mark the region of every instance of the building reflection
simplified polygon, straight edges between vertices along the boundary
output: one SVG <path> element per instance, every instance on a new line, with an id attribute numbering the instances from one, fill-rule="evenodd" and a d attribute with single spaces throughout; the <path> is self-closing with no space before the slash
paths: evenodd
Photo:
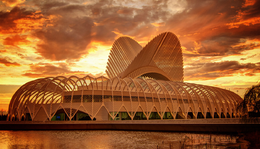
<path id="1" fill-rule="evenodd" d="M 158 143 L 157 149 L 224 149 L 229 148 L 242 149 L 246 149 L 248 148 L 249 142 L 248 142 L 244 140 L 239 140 L 239 138 L 238 136 L 226 135 L 206 134 L 187 134 L 182 137 L 181 141 L 162 141 L 159 145 Z"/>
<path id="2" fill-rule="evenodd" d="M 62 149 L 75 148 L 98 149 L 166 149 L 232 149 L 247 149 L 249 146 L 249 142 L 245 141 L 242 137 L 238 137 L 237 135 L 217 134 L 204 134 L 169 132 L 159 132 L 137 131 L 112 131 L 106 130 L 86 131 L 82 130 L 66 131 L 58 131 L 52 130 L 54 131 L 0 131 L 0 149 Z"/>

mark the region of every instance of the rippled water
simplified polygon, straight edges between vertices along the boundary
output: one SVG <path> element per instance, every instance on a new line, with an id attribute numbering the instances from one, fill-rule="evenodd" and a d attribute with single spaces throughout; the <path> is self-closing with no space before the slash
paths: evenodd
<path id="1" fill-rule="evenodd" d="M 207 148 L 214 149 L 237 148 L 246 149 L 249 144 L 244 141 L 238 141 L 238 136 L 227 135 L 205 134 L 178 133 L 174 132 L 159 132 L 125 131 L 113 131 L 103 130 L 94 131 L 80 130 L 78 131 L 0 131 L 0 148 L 3 149 L 71 149 L 127 149 L 125 148 L 134 149 L 179 149 L 183 148 L 198 149 L 205 149 Z"/>

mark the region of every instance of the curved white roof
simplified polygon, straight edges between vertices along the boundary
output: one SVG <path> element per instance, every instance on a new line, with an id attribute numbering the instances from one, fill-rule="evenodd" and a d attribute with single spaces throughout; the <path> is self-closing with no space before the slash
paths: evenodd
<path id="1" fill-rule="evenodd" d="M 166 32 L 157 36 L 152 40 L 142 49 L 136 48 L 131 48 L 138 44 L 133 39 L 129 38 L 122 40 L 122 37 L 116 40 L 111 50 L 107 66 L 107 73 L 110 78 L 117 76 L 121 78 L 127 77 L 136 78 L 142 76 L 152 78 L 159 80 L 183 81 L 183 60 L 181 46 L 177 36 L 170 32 Z M 125 57 L 119 55 L 119 57 L 113 57 L 114 53 L 120 53 L 118 49 L 120 49 L 121 53 L 128 53 Z M 114 65 L 111 64 L 112 61 L 117 61 L 117 63 L 113 63 Z M 133 45 L 125 44 L 126 43 L 133 43 Z M 120 61 L 118 64 L 118 58 Z M 110 75 L 114 73 L 116 75 Z"/>

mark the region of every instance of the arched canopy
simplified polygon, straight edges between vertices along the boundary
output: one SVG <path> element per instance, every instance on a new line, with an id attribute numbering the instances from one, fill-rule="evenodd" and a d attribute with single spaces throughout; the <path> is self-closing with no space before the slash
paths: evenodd
<path id="1" fill-rule="evenodd" d="M 106 69 L 107 74 L 110 78 L 117 76 L 121 78 L 129 77 L 136 78 L 142 76 L 142 75 L 150 77 L 152 76 L 156 79 L 161 79 L 173 81 L 183 81 L 183 60 L 181 46 L 177 36 L 170 32 L 166 32 L 159 35 L 149 42 L 145 47 L 141 49 L 137 48 L 131 48 L 138 44 L 128 37 L 127 40 L 121 40 L 121 38 L 115 41 L 110 53 L 109 59 L 107 65 L 107 71 Z M 134 45 L 124 44 L 127 41 L 131 42 Z M 121 57 L 126 53 L 131 53 L 126 57 Z M 118 48 L 117 45 L 125 45 Z M 113 53 L 122 53 L 117 55 Z M 117 50 L 120 49 L 120 51 Z"/>
<path id="2" fill-rule="evenodd" d="M 127 77 L 123 79 L 117 77 L 110 79 L 102 76 L 102 77 L 95 78 L 88 75 L 86 77 L 80 78 L 73 76 L 68 78 L 64 77 L 46 78 L 38 79 L 27 83 L 19 88 L 13 96 L 10 102 L 9 109 L 9 119 L 15 116 L 17 120 L 28 119 L 28 115 L 34 121 L 46 119 L 51 120 L 58 110 L 63 110 L 66 117 L 69 120 L 75 119 L 75 114 L 78 110 L 84 113 L 88 113 L 91 118 L 104 119 L 103 116 L 120 112 L 127 112 L 130 117 L 134 118 L 133 113 L 140 112 L 140 108 L 148 117 L 150 113 L 158 112 L 161 117 L 167 108 L 174 116 L 180 109 L 185 118 L 192 111 L 194 116 L 200 112 L 204 115 L 209 111 L 213 115 L 214 113 L 227 115 L 233 111 L 236 111 L 236 105 L 243 100 L 236 94 L 230 91 L 214 87 L 182 82 L 138 78 L 134 79 Z M 152 76 L 155 74 L 148 74 Z"/>

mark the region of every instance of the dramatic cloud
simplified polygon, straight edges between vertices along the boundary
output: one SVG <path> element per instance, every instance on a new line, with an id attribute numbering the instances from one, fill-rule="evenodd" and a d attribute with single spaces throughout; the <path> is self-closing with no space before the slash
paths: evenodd
<path id="1" fill-rule="evenodd" d="M 42 56 L 47 59 L 53 60 L 78 59 L 87 54 L 88 52 L 86 48 L 89 43 L 90 43 L 92 26 L 94 25 L 92 21 L 89 17 L 83 16 L 84 12 L 84 6 L 75 5 L 71 5 L 66 3 L 60 3 L 55 2 L 51 3 L 48 3 L 42 6 L 42 10 L 45 15 L 49 15 L 58 16 L 54 25 L 46 27 L 44 29 L 36 31 L 34 34 L 34 36 L 41 40 L 37 45 L 37 52 Z"/>
<path id="2" fill-rule="evenodd" d="M 12 7 L 17 5 L 18 4 L 24 3 L 26 1 L 24 0 L 2 0 L 2 2 L 6 4 L 8 6 Z"/>
<path id="3" fill-rule="evenodd" d="M 3 58 L 0 58 L 0 64 L 4 64 L 6 66 L 19 66 L 21 65 L 15 62 L 11 62 L 7 59 Z"/>
<path id="4" fill-rule="evenodd" d="M 78 1 L 72 3 L 68 1 L 58 2 L 60 1 L 48 1 L 44 2 L 34 1 L 35 5 L 41 9 L 37 13 L 16 7 L 9 12 L 2 12 L 2 22 L 8 22 L 0 25 L 6 31 L 12 32 L 14 27 L 16 32 L 27 29 L 22 27 L 16 28 L 18 20 L 33 19 L 38 20 L 47 19 L 56 21 L 43 26 L 43 23 L 38 23 L 38 28 L 33 35 L 41 40 L 37 44 L 37 52 L 46 59 L 53 60 L 80 59 L 83 55 L 87 55 L 89 51 L 86 48 L 90 42 L 99 42 L 107 45 L 111 45 L 115 39 L 122 35 L 128 35 L 134 38 L 142 44 L 143 40 L 148 40 L 159 33 L 166 31 L 171 31 L 180 37 L 181 43 L 185 47 L 187 52 L 185 56 L 193 57 L 202 56 L 224 56 L 238 54 L 246 50 L 250 50 L 255 47 L 252 45 L 237 46 L 246 41 L 240 39 L 252 39 L 259 38 L 259 28 L 260 23 L 258 7 L 259 1 L 239 1 L 235 3 L 231 0 L 224 3 L 221 1 L 196 2 L 191 0 L 183 1 L 176 3 L 165 0 L 159 1 L 144 1 L 140 3 L 137 1 L 125 2 L 105 0 L 85 3 Z M 28 20 L 27 23 L 23 26 L 30 26 Z M 247 23 L 251 20 L 255 20 L 255 22 Z M 176 11 L 172 10 L 176 7 Z M 3 24 L 11 24 L 6 26 Z"/>
<path id="5" fill-rule="evenodd" d="M 67 2 L 51 2 L 43 4 L 38 4 L 41 10 L 44 15 L 54 15 L 59 17 L 56 21 L 54 26 L 48 27 L 38 31 L 33 34 L 42 41 L 38 45 L 37 52 L 45 58 L 52 60 L 57 60 L 80 59 L 83 55 L 87 55 L 89 51 L 86 47 L 92 42 L 98 42 L 104 44 L 112 45 L 115 39 L 122 35 L 127 35 L 132 37 L 142 44 L 143 40 L 150 40 L 153 36 L 165 31 L 171 31 L 177 35 L 180 39 L 182 46 L 185 47 L 184 54 L 184 58 L 209 57 L 221 57 L 233 55 L 240 55 L 245 51 L 252 50 L 259 47 L 259 43 L 248 43 L 247 40 L 251 40 L 258 39 L 260 34 L 259 30 L 260 24 L 257 22 L 258 16 L 258 1 L 251 3 L 240 1 L 237 2 L 229 1 L 224 2 L 218 1 L 196 2 L 189 0 L 182 6 L 186 6 L 179 11 L 173 12 L 169 7 L 170 1 L 155 1 L 142 5 L 142 7 L 136 7 L 132 5 L 127 6 L 119 2 L 114 2 L 118 5 L 112 5 L 111 1 L 100 1 L 84 5 L 71 4 Z M 238 70 L 229 71 L 230 73 L 221 72 L 221 69 L 208 74 L 208 70 L 198 64 L 195 64 L 204 75 L 205 79 L 222 77 L 228 75 L 233 76 Z M 188 80 L 193 76 L 197 79 L 198 77 L 189 74 L 190 69 L 186 69 L 185 73 Z M 245 23 L 253 19 L 257 20 L 253 23 Z M 213 62 L 204 60 L 207 65 Z M 191 61 L 194 59 L 188 59 Z M 253 73 L 253 71 L 247 74 Z"/>
<path id="6" fill-rule="evenodd" d="M 252 58 L 258 55 L 256 54 L 249 56 L 245 58 L 241 58 L 240 60 L 246 60 L 250 58 Z"/>
<path id="7" fill-rule="evenodd" d="M 242 54 L 242 52 L 254 49 L 260 47 L 260 45 L 257 40 L 257 43 L 247 43 L 239 38 L 219 37 L 217 39 L 211 40 L 206 40 L 202 41 L 199 43 L 194 42 L 193 44 L 192 51 L 191 53 L 188 53 L 192 50 L 186 50 L 189 52 L 184 52 L 183 56 L 184 55 L 186 57 L 191 57 L 210 56 L 222 56 L 237 55 Z"/>
<path id="8" fill-rule="evenodd" d="M 235 61 L 222 61 L 224 62 L 219 62 L 200 64 L 196 64 L 196 65 L 185 68 L 185 80 L 206 80 L 215 79 L 219 77 L 234 76 L 232 75 L 238 74 L 242 75 L 253 76 L 255 72 L 256 73 L 260 73 L 260 63 L 252 64 L 254 63 L 240 64 L 239 62 Z"/>
<path id="9" fill-rule="evenodd" d="M 199 3 L 192 1 L 187 1 L 184 8 L 179 11 L 173 12 L 169 1 L 154 1 L 140 5 L 143 7 L 128 4 L 129 6 L 123 3 L 115 1 L 98 1 L 85 5 L 74 3 L 73 4 L 67 1 L 59 2 L 55 1 L 42 3 L 35 1 L 35 4 L 41 9 L 37 16 L 44 18 L 50 18 L 50 16 L 55 16 L 55 23 L 51 25 L 47 25 L 33 33 L 40 41 L 36 50 L 42 56 L 47 59 L 52 60 L 79 59 L 88 54 L 88 50 L 86 48 L 90 42 L 99 42 L 103 44 L 111 45 L 116 38 L 120 35 L 129 35 L 139 41 L 147 40 L 159 33 L 165 31 L 171 31 L 179 35 L 183 46 L 186 47 L 190 54 L 186 56 L 196 56 L 200 55 L 209 56 L 223 56 L 235 54 L 239 54 L 244 50 L 248 50 L 248 48 L 240 50 L 231 47 L 241 44 L 241 38 L 255 38 L 259 35 L 258 24 L 254 24 L 254 27 L 241 24 L 237 27 L 230 28 L 231 24 L 241 22 L 241 14 L 245 20 L 257 16 L 252 14 L 256 14 L 257 9 L 255 8 L 258 2 L 245 5 L 242 1 L 235 3 L 231 0 L 224 3 L 220 1 L 208 1 L 204 3 Z M 9 14 L 15 14 L 20 8 L 14 8 Z M 24 16 L 32 15 L 32 12 Z M 114 3 L 118 5 L 110 5 Z M 16 16 L 19 18 L 23 16 Z"/>
<path id="10" fill-rule="evenodd" d="M 38 11 L 34 12 L 35 11 L 29 11 L 24 8 L 15 7 L 9 12 L 0 12 L 0 34 L 4 34 L 23 33 L 29 31 L 35 30 L 36 29 L 40 29 L 45 25 L 51 24 L 52 22 L 51 23 L 52 16 L 51 16 L 44 18 L 42 14 Z"/>
<path id="11" fill-rule="evenodd" d="M 42 63 L 44 64 L 38 63 L 40 64 L 32 64 L 30 67 L 30 71 L 22 75 L 25 76 L 31 77 L 33 78 L 46 77 L 55 76 L 64 75 L 68 73 L 72 73 L 72 71 L 70 71 L 67 65 L 68 64 L 62 63 L 61 63 L 57 66 L 55 66 L 51 64 L 46 64 Z"/>
<path id="12" fill-rule="evenodd" d="M 39 64 L 34 64 L 30 65 L 30 70 L 23 74 L 23 76 L 26 76 L 32 78 L 49 77 L 63 76 L 68 77 L 74 75 L 79 77 L 83 77 L 87 75 L 89 75 L 93 77 L 98 77 L 104 75 L 102 76 L 106 75 L 103 73 L 99 73 L 94 75 L 90 72 L 78 71 L 71 71 L 71 70 L 68 65 L 69 64 L 63 63 L 53 64 L 41 63 L 37 63 Z"/>
<path id="13" fill-rule="evenodd" d="M 234 46 L 241 45 L 241 43 L 245 43 L 247 39 L 254 39 L 259 38 L 260 32 L 259 30 L 260 26 L 260 22 L 256 22 L 252 24 L 242 24 L 244 23 L 237 24 L 237 27 L 231 27 L 232 24 L 241 22 L 245 21 L 240 19 L 241 16 L 239 16 L 241 12 L 248 15 L 247 20 L 248 19 L 260 20 L 260 18 L 255 15 L 251 16 L 248 14 L 254 13 L 258 9 L 254 9 L 255 11 L 247 11 L 247 9 L 251 10 L 253 8 L 258 4 L 258 2 L 245 8 L 243 1 L 239 1 L 235 3 L 232 1 L 227 1 L 224 3 L 221 1 L 212 1 L 202 2 L 188 1 L 188 4 L 185 10 L 182 12 L 172 16 L 168 21 L 163 28 L 168 28 L 166 29 L 172 31 L 178 35 L 180 35 L 180 40 L 183 46 L 186 47 L 186 51 L 190 54 L 184 55 L 189 57 L 194 56 L 224 56 L 240 54 L 246 50 L 250 50 L 255 47 L 248 48 L 248 45 L 244 45 L 247 47 L 233 48 Z"/>
<path id="14" fill-rule="evenodd" d="M 80 58 L 87 53 L 86 46 L 90 43 L 91 25 L 91 24 L 88 18 L 83 19 L 79 19 L 75 18 L 76 19 L 70 19 L 70 21 L 66 19 L 59 21 L 62 25 L 54 26 L 56 27 L 51 27 L 46 30 L 39 31 L 34 34 L 37 38 L 41 39 L 41 41 L 38 45 L 37 52 L 45 58 L 48 59 L 55 60 L 74 59 L 78 59 Z"/>
<path id="15" fill-rule="evenodd" d="M 97 76 L 101 75 L 105 75 L 104 72 L 109 49 L 113 44 L 115 40 L 121 36 L 127 36 L 132 38 L 143 46 L 156 36 L 163 32 L 173 32 L 179 39 L 183 49 L 184 69 L 185 80 L 207 80 L 206 83 L 212 81 L 223 80 L 229 75 L 227 82 L 235 81 L 238 77 L 243 77 L 252 76 L 252 81 L 244 80 L 245 86 L 257 81 L 259 73 L 260 31 L 260 0 L 195 0 L 180 0 L 176 1 L 170 0 L 132 0 L 128 1 L 116 0 L 50 0 L 2 0 L 0 4 L 0 48 L 1 55 L 0 57 L 1 81 L 6 83 L 9 78 L 11 80 L 16 79 L 19 83 L 28 81 L 33 78 L 44 77 L 54 77 L 60 75 L 70 76 L 71 75 L 84 76 L 92 72 Z M 12 66 L 19 66 L 22 70 L 18 73 L 16 69 L 12 71 Z M 10 76 L 5 74 L 16 74 Z"/>
<path id="16" fill-rule="evenodd" d="M 52 2 L 48 2 L 44 4 L 36 3 L 41 9 L 42 14 L 45 16 L 53 15 L 58 17 L 54 25 L 35 32 L 34 36 L 42 41 L 36 45 L 39 47 L 35 50 L 46 59 L 54 60 L 77 59 L 83 58 L 81 56 L 87 55 L 89 51 L 86 48 L 90 42 L 99 42 L 105 45 L 111 45 L 119 35 L 126 35 L 133 36 L 140 39 L 149 36 L 151 32 L 156 30 L 155 25 L 161 24 L 155 22 L 166 18 L 169 13 L 163 8 L 166 8 L 166 2 L 160 2 L 152 1 L 151 5 L 140 8 L 121 6 L 121 4 L 113 6 L 109 5 L 110 1 L 100 1 L 87 5 L 72 4 L 68 2 Z"/>
<path id="17" fill-rule="evenodd" d="M 16 46 L 22 44 L 26 44 L 30 42 L 26 39 L 26 36 L 22 36 L 16 35 L 14 36 L 13 36 L 5 38 L 3 44 L 5 45 L 9 45 Z"/>

